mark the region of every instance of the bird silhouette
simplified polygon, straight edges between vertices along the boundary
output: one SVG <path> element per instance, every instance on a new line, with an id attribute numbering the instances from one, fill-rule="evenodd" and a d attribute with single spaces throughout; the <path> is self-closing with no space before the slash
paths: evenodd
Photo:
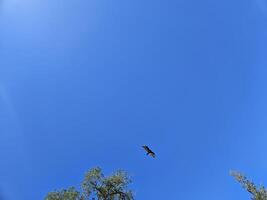
<path id="1" fill-rule="evenodd" d="M 146 155 L 149 155 L 153 157 L 154 159 L 156 155 L 155 154 L 148 146 L 144 145 L 145 146 L 142 146 L 146 152 Z"/>

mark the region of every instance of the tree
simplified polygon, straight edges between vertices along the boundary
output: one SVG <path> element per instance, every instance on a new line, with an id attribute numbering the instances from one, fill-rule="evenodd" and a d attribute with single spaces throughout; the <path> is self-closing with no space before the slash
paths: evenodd
<path id="1" fill-rule="evenodd" d="M 117 171 L 110 176 L 105 177 L 102 172 L 101 168 L 97 167 L 92 169 L 87 172 L 82 183 L 81 192 L 80 192 L 73 187 L 66 189 L 58 191 L 51 192 L 46 196 L 45 200 L 134 200 L 132 191 L 128 189 L 128 185 L 132 182 L 131 181 L 127 173 L 123 171 Z"/>
<path id="2" fill-rule="evenodd" d="M 234 171 L 230 173 L 243 187 L 245 189 L 250 193 L 252 194 L 252 200 L 267 200 L 267 191 L 265 187 L 263 186 L 258 187 L 252 182 L 247 179 L 247 177 L 246 177 L 240 173 L 235 171 Z"/>

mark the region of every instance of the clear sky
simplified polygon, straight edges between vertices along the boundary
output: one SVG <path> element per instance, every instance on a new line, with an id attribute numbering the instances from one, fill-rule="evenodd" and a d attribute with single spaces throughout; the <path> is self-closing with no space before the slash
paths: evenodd
<path id="1" fill-rule="evenodd" d="M 42 200 L 48 191 L 73 186 L 78 186 L 86 170 L 99 165 L 107 175 L 117 169 L 123 169 L 129 172 L 134 182 L 131 186 L 138 200 L 182 199 L 187 200 L 238 200 L 249 199 L 249 195 L 229 175 L 229 170 L 234 169 L 240 170 L 257 183 L 267 184 L 267 162 L 266 158 L 267 146 L 267 55 L 267 0 L 226 0 L 222 1 L 206 0 L 50 0 L 0 0 L 0 193 L 2 200 Z M 145 144 L 149 145 L 158 154 L 156 159 L 145 156 L 141 146 Z"/>

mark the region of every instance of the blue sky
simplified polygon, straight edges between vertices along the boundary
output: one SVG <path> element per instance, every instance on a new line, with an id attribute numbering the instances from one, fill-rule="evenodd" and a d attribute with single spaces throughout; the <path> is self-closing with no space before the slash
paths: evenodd
<path id="1" fill-rule="evenodd" d="M 129 172 L 133 180 L 132 188 L 138 200 L 157 199 L 214 200 L 234 200 L 249 199 L 249 195 L 229 176 L 229 170 L 234 169 L 242 171 L 257 183 L 267 184 L 266 142 L 267 138 L 267 92 L 267 59 L 265 55 L 267 50 L 267 2 L 263 0 L 239 0 L 235 1 L 193 0 L 131 0 L 127 1 L 117 0 L 45 0 L 0 0 L 0 193 L 3 200 L 16 200 L 43 199 L 46 193 L 55 189 L 65 188 L 73 185 L 78 186 L 86 170 L 99 165 L 107 175 L 117 169 L 123 169 Z M 157 159 L 152 159 L 145 156 L 141 147 L 146 143 L 157 153 Z"/>

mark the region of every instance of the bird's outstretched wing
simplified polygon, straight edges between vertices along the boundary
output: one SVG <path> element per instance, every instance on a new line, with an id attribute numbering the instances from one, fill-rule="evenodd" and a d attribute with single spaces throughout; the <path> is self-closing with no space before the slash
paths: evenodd
<path id="1" fill-rule="evenodd" d="M 142 146 L 148 154 L 149 151 L 151 151 L 148 146 Z"/>

